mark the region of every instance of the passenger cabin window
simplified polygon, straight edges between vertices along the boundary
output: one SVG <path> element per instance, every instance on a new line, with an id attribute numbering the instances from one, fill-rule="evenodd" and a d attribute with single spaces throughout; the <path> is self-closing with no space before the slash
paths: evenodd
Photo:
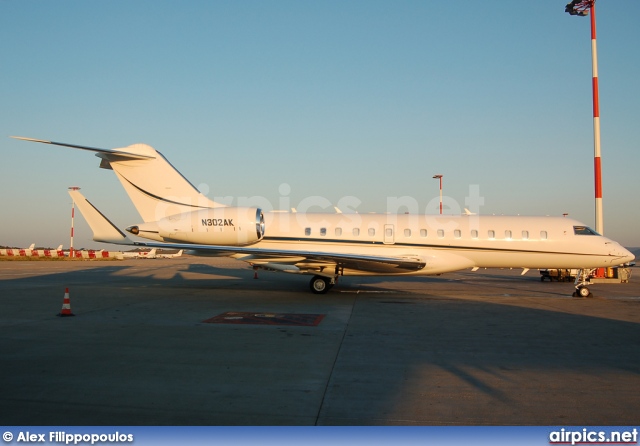
<path id="1" fill-rule="evenodd" d="M 404 236 L 407 237 L 411 237 L 411 230 L 409 229 L 405 229 L 404 232 Z"/>
<path id="2" fill-rule="evenodd" d="M 444 230 L 442 229 L 438 229 L 437 232 L 437 234 L 439 238 L 443 238 L 444 236 Z"/>
<path id="3" fill-rule="evenodd" d="M 373 228 L 369 228 L 368 231 L 369 236 L 375 236 L 375 229 Z"/>
<path id="4" fill-rule="evenodd" d="M 510 230 L 505 230 L 505 239 L 506 239 L 510 240 L 512 237 L 512 231 Z"/>
<path id="5" fill-rule="evenodd" d="M 359 236 L 360 234 L 360 229 L 358 228 L 354 228 L 352 232 L 354 236 Z"/>
<path id="6" fill-rule="evenodd" d="M 454 231 L 454 235 L 456 239 L 457 239 L 461 238 L 461 230 L 457 229 L 455 230 Z"/>
<path id="7" fill-rule="evenodd" d="M 427 237 L 427 230 L 425 229 L 421 229 L 420 232 L 420 236 L 423 237 Z"/>
<path id="8" fill-rule="evenodd" d="M 336 228 L 335 229 L 335 235 L 337 236 L 341 236 L 342 234 L 342 229 L 338 227 Z"/>
<path id="9" fill-rule="evenodd" d="M 495 231 L 493 230 L 489 230 L 488 233 L 488 238 L 491 239 L 495 239 Z"/>
<path id="10" fill-rule="evenodd" d="M 548 237 L 547 231 L 542 231 L 541 230 L 540 235 L 541 240 L 547 240 L 547 235 Z"/>
<path id="11" fill-rule="evenodd" d="M 471 230 L 471 236 L 473 239 L 477 239 L 478 237 L 478 230 Z"/>
<path id="12" fill-rule="evenodd" d="M 523 230 L 522 233 L 522 238 L 523 240 L 527 240 L 529 237 L 529 231 L 525 230 Z"/>
<path id="13" fill-rule="evenodd" d="M 327 232 L 327 229 L 325 228 L 321 228 L 320 231 L 320 235 L 322 236 L 326 236 Z"/>
<path id="14" fill-rule="evenodd" d="M 307 227 L 306 229 L 305 227 L 305 234 L 306 236 L 310 236 L 311 234 L 311 228 Z"/>
<path id="15" fill-rule="evenodd" d="M 598 233 L 594 230 L 588 227 L 584 226 L 574 226 L 574 234 L 577 235 L 601 235 Z"/>

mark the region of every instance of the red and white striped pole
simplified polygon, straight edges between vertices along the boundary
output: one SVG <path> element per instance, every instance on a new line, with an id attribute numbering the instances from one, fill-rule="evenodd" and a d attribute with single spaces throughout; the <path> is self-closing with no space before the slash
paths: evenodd
<path id="1" fill-rule="evenodd" d="M 70 243 L 69 258 L 72 259 L 74 258 L 73 238 L 74 240 L 74 219 L 75 203 L 72 199 L 71 223 Z M 80 187 L 70 187 L 67 189 L 72 190 L 80 190 Z"/>
<path id="2" fill-rule="evenodd" d="M 591 28 L 592 63 L 593 114 L 594 134 L 594 168 L 595 200 L 595 212 L 596 226 L 595 228 L 598 233 L 603 234 L 603 219 L 602 196 L 601 156 L 600 135 L 599 91 L 598 90 L 598 70 L 597 57 L 596 34 L 595 0 L 590 4 Z"/>
<path id="3" fill-rule="evenodd" d="M 595 202 L 595 228 L 598 233 L 603 234 L 602 184 L 601 165 L 600 126 L 598 79 L 596 35 L 595 0 L 573 0 L 565 6 L 565 11 L 571 15 L 585 16 L 590 14 L 591 18 L 592 67 L 593 112 L 594 132 L 594 170 Z"/>

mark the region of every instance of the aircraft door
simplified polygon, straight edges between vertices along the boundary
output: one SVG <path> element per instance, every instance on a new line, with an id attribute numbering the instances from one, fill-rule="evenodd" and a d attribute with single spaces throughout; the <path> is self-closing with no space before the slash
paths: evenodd
<path id="1" fill-rule="evenodd" d="M 386 244 L 394 244 L 394 225 L 390 224 L 385 224 L 384 227 L 383 243 Z"/>

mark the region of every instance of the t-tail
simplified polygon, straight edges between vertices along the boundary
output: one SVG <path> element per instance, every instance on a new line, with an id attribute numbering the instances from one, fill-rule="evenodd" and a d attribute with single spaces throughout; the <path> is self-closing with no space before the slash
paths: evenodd
<path id="1" fill-rule="evenodd" d="M 23 137 L 12 136 L 16 139 L 68 147 L 96 152 L 96 156 L 101 158 L 100 167 L 114 171 L 144 222 L 153 222 L 169 216 L 204 209 L 223 207 L 226 205 L 214 202 L 201 193 L 159 152 L 147 144 L 135 144 L 124 148 L 112 149 L 104 149 Z"/>

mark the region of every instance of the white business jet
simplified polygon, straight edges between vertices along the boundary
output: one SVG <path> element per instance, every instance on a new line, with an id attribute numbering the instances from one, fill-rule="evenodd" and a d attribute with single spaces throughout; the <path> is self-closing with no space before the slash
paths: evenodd
<path id="1" fill-rule="evenodd" d="M 148 251 L 131 252 L 127 252 L 123 253 L 123 258 L 126 259 L 156 259 L 157 257 L 156 250 L 155 248 Z M 75 198 L 74 201 L 75 203 Z"/>
<path id="2" fill-rule="evenodd" d="M 101 159 L 100 168 L 113 170 L 140 214 L 142 222 L 125 228 L 128 233 L 152 241 L 135 242 L 113 224 L 76 190 L 69 192 L 93 231 L 95 241 L 169 249 L 184 249 L 191 255 L 229 256 L 247 262 L 256 269 L 311 275 L 310 288 L 315 293 L 326 293 L 341 275 L 433 275 L 465 269 L 494 268 L 523 268 L 523 273 L 532 268 L 581 268 L 584 273 L 576 283 L 576 294 L 589 296 L 588 273 L 591 268 L 616 266 L 634 260 L 634 255 L 620 245 L 573 219 L 561 217 L 493 216 L 468 215 L 349 214 L 345 213 L 307 214 L 296 212 L 265 212 L 255 207 L 233 207 L 214 202 L 202 194 L 168 162 L 160 152 L 143 143 L 116 149 L 103 149 L 22 137 L 13 138 L 92 151 Z"/>
<path id="3" fill-rule="evenodd" d="M 165 259 L 170 259 L 180 257 L 182 256 L 184 250 L 179 250 L 177 253 L 173 254 L 164 254 L 162 253 L 156 254 L 156 258 Z"/>

